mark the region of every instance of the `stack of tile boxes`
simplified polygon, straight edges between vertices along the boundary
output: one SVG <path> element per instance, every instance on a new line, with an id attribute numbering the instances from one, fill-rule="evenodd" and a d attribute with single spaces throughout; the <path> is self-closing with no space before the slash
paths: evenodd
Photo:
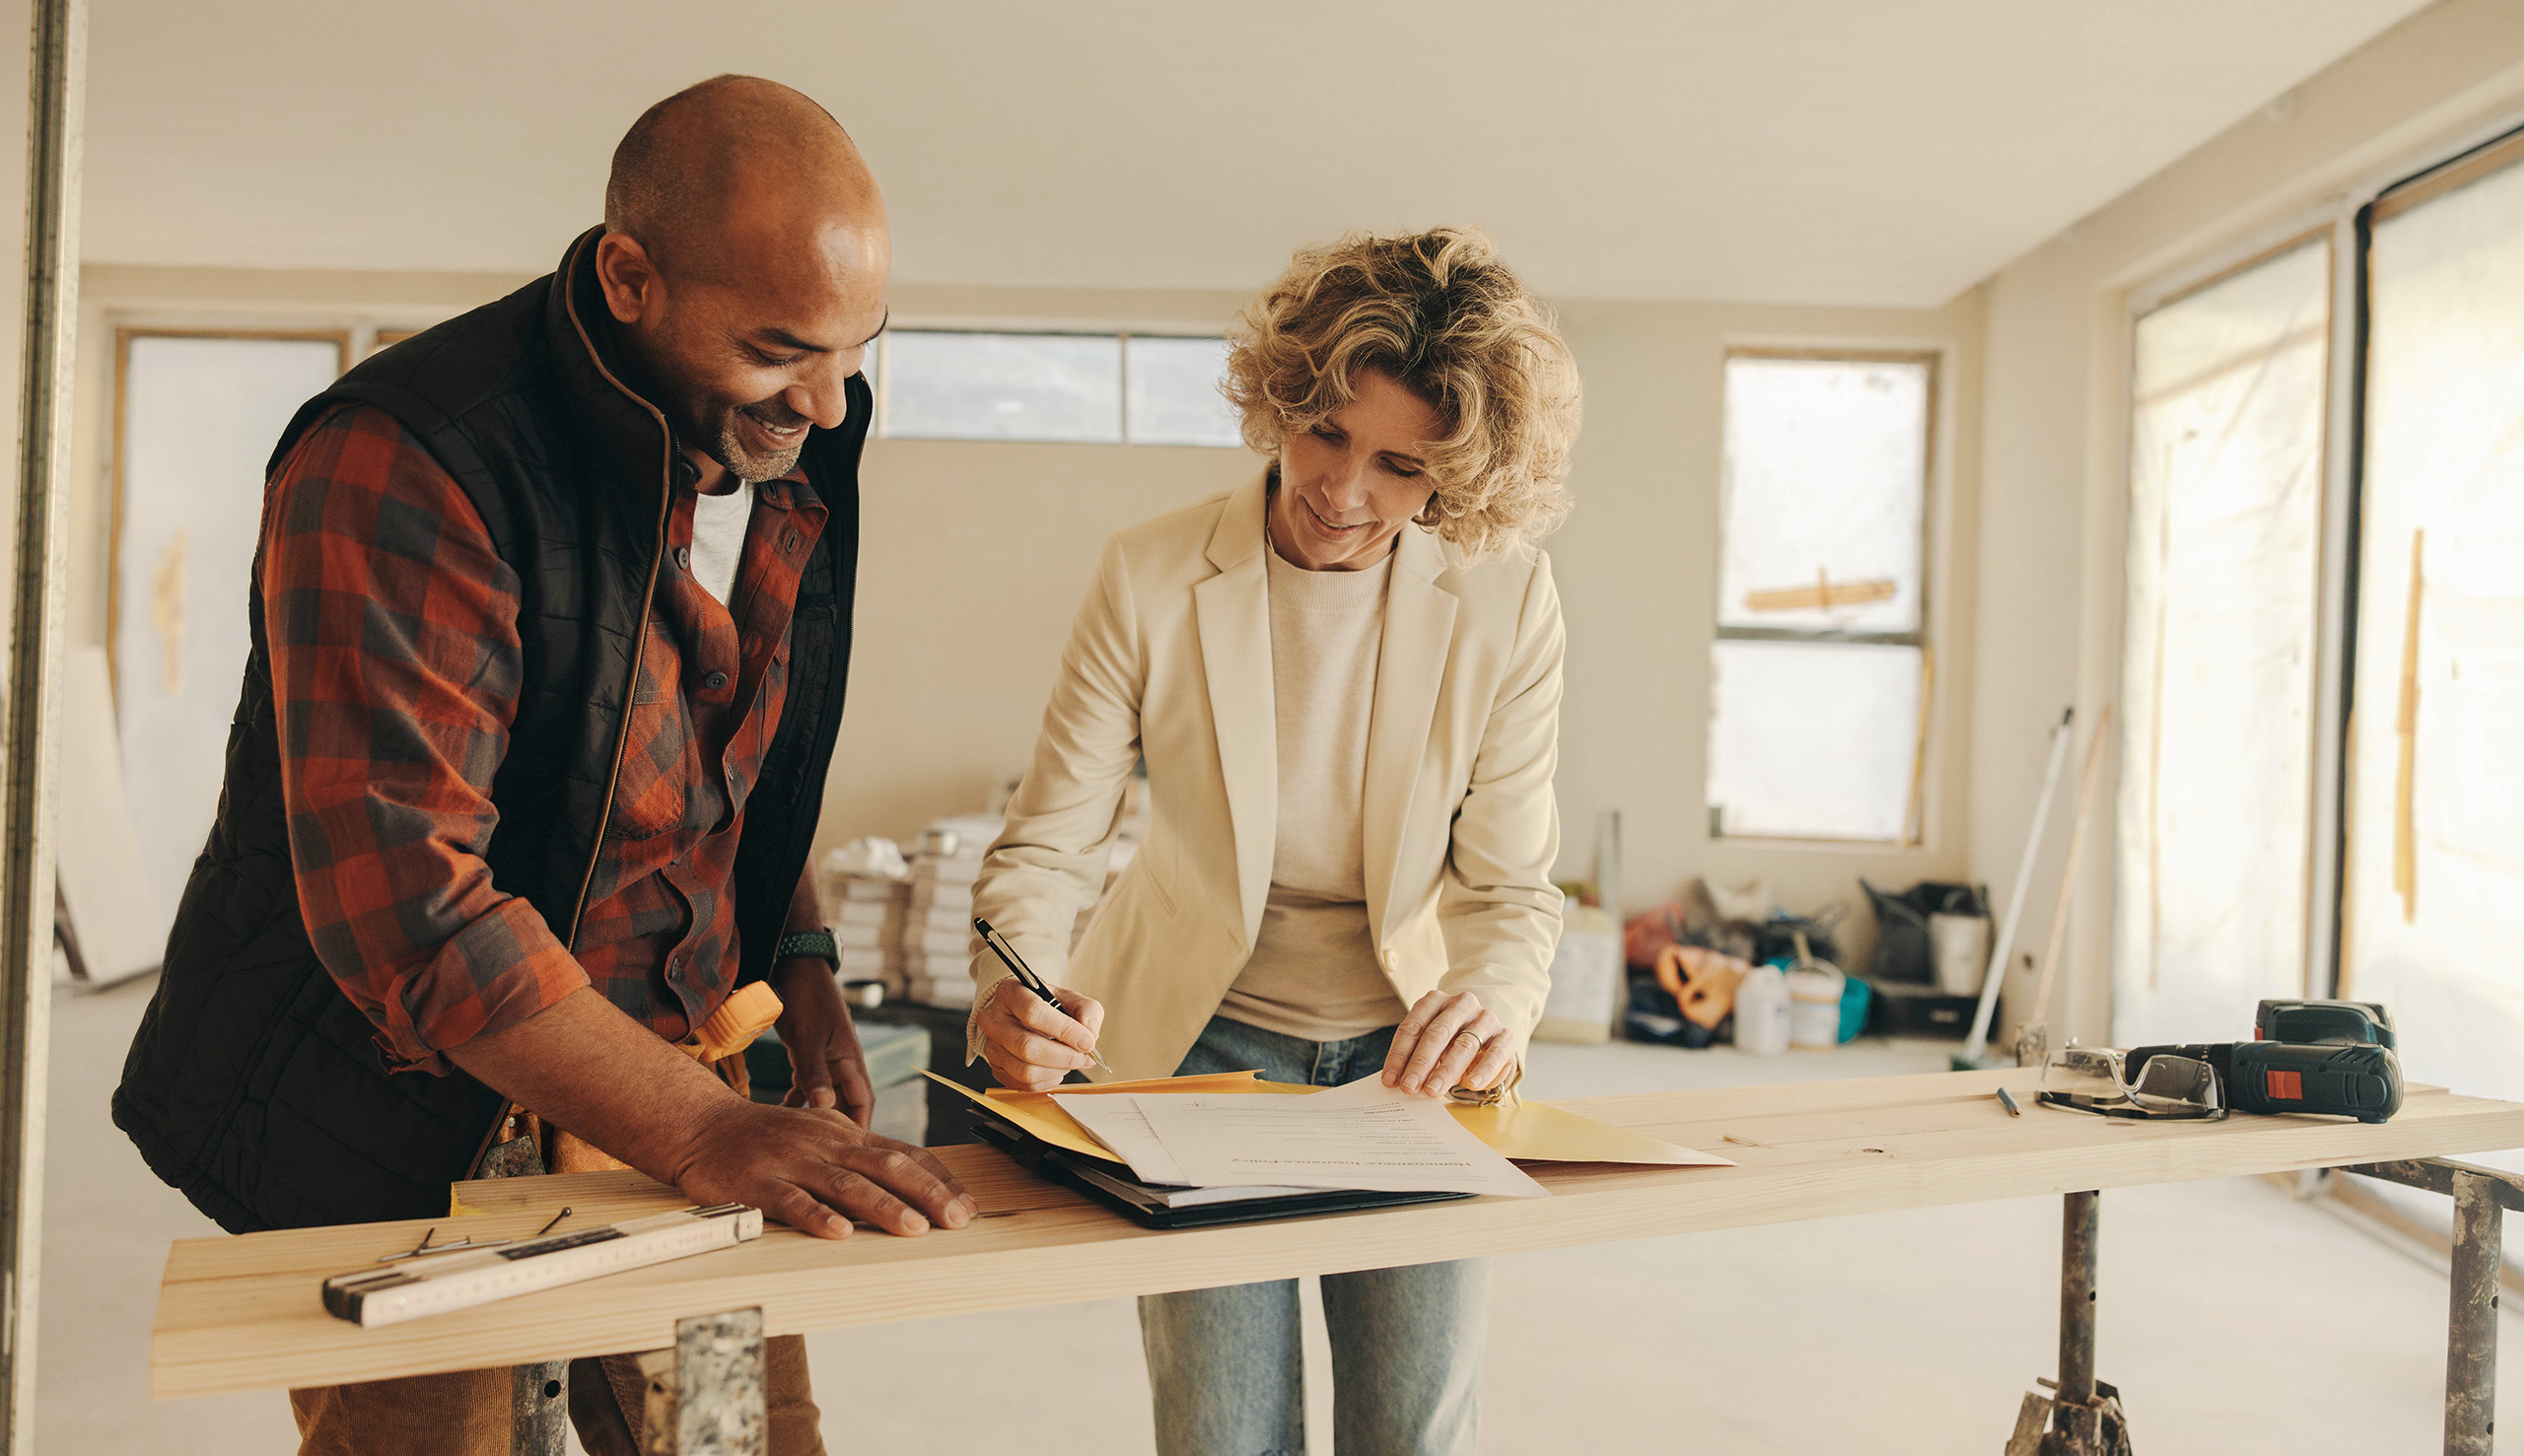
<path id="1" fill-rule="evenodd" d="M 889 997 L 939 1006 L 968 1006 L 972 1000 L 971 962 L 980 945 L 972 931 L 972 890 L 985 853 L 1004 827 L 1004 818 L 989 812 L 943 817 L 929 825 L 923 841 L 939 845 L 951 836 L 953 852 L 912 854 L 909 881 L 842 876 L 827 898 L 842 908 L 834 933 L 844 948 L 846 977 L 861 978 L 850 957 L 863 952 L 881 965 Z M 1083 936 L 1102 894 L 1134 857 L 1147 828 L 1146 782 L 1135 779 L 1128 787 L 1104 882 L 1095 899 L 1079 909 L 1072 933 L 1072 949 Z"/>
<path id="2" fill-rule="evenodd" d="M 846 981 L 882 980 L 888 998 L 901 997 L 906 990 L 899 944 L 901 930 L 911 892 L 909 880 L 873 875 L 843 874 L 830 877 L 824 891 L 825 904 L 832 907 L 832 930 L 841 956 L 840 977 Z"/>
<path id="3" fill-rule="evenodd" d="M 971 956 L 978 943 L 971 928 L 973 913 L 972 888 L 985 852 L 1004 826 L 999 815 L 966 814 L 934 821 L 923 840 L 935 845 L 952 837 L 952 853 L 923 852 L 913 857 L 909 891 L 896 941 L 907 1000 L 932 1005 L 966 1006 L 972 1002 Z"/>

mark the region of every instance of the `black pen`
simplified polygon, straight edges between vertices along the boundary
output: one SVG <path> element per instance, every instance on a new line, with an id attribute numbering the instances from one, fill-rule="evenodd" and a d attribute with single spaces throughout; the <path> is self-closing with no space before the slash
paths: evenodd
<path id="1" fill-rule="evenodd" d="M 976 917 L 972 923 L 976 932 L 988 946 L 1008 968 L 1018 982 L 1063 1015 L 1069 1014 L 1051 988 L 1022 959 L 998 932 L 984 918 Z M 1114 1070 L 1090 1047 L 1087 1052 L 1099 1068 L 1109 1073 Z"/>

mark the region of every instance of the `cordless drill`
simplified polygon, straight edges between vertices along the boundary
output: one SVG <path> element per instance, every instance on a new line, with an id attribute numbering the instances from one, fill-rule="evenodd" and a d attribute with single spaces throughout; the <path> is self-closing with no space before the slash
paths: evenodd
<path id="1" fill-rule="evenodd" d="M 2312 1113 L 2347 1116 L 2368 1124 L 2385 1122 L 2400 1109 L 2404 1093 L 2390 1013 L 2379 1004 L 2333 1001 L 2263 1001 L 2256 1017 L 2256 1040 L 2231 1043 L 2146 1046 L 2130 1049 L 2124 1062 L 2134 1083 L 2149 1058 L 2166 1055 L 2204 1061 L 2214 1070 L 2231 1110 L 2258 1113 Z"/>

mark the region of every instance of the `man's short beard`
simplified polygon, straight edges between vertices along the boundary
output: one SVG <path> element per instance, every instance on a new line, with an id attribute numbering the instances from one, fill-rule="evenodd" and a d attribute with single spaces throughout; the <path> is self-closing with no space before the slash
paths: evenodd
<path id="1" fill-rule="evenodd" d="M 758 405 L 726 410 L 718 420 L 711 453 L 737 478 L 749 484 L 756 484 L 785 477 L 795 469 L 804 448 L 804 436 L 797 447 L 771 455 L 758 454 L 746 449 L 738 432 L 737 415 L 762 408 Z M 791 415 L 790 419 L 777 422 L 783 426 L 809 423 L 802 416 Z"/>
<path id="2" fill-rule="evenodd" d="M 670 312 L 654 338 L 645 340 L 618 323 L 613 333 L 635 366 L 635 378 L 645 381 L 644 392 L 677 424 L 678 444 L 698 448 L 749 485 L 781 478 L 795 469 L 805 444 L 774 455 L 759 455 L 746 449 L 739 435 L 736 416 L 745 412 L 784 428 L 810 423 L 779 402 L 778 396 L 748 404 L 721 408 L 714 418 L 706 415 L 708 397 L 695 387 L 676 363 L 677 333 L 674 316 Z M 673 402 L 679 394 L 685 402 L 679 406 Z"/>

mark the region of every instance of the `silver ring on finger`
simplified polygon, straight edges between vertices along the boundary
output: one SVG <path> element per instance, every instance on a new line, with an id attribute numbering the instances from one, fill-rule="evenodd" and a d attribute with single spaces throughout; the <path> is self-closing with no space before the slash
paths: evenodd
<path id="1" fill-rule="evenodd" d="M 1482 1045 L 1483 1039 L 1476 1033 L 1467 1029 L 1458 1033 L 1454 1039 L 1456 1042 L 1466 1044 L 1476 1049 Z"/>

